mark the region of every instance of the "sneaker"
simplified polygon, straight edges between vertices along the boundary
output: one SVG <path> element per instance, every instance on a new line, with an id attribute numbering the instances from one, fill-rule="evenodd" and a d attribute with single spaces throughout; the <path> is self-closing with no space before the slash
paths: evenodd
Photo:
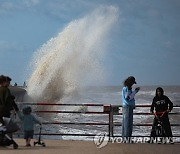
<path id="1" fill-rule="evenodd" d="M 27 147 L 31 147 L 31 144 L 26 144 Z"/>
<path id="2" fill-rule="evenodd" d="M 14 149 L 18 149 L 18 144 L 14 143 L 13 146 Z"/>

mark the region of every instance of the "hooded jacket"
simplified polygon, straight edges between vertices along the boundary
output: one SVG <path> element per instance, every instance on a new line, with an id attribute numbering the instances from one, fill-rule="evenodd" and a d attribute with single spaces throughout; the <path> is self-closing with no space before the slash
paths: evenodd
<path id="1" fill-rule="evenodd" d="M 152 106 L 151 104 L 151 109 L 150 109 L 152 113 L 154 110 L 154 108 L 156 112 L 163 112 L 169 109 L 171 111 L 173 108 L 173 104 L 167 96 L 163 95 L 161 97 L 155 96 L 153 99 Z"/>

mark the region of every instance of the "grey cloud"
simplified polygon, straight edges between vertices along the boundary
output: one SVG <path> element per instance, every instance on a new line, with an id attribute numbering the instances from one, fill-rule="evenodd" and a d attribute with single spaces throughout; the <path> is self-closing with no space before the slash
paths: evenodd
<path id="1" fill-rule="evenodd" d="M 24 5 L 28 7 L 32 7 L 37 5 L 40 4 L 41 0 L 24 0 L 23 3 Z"/>
<path id="2" fill-rule="evenodd" d="M 0 41 L 0 50 L 1 54 L 3 52 L 20 52 L 24 51 L 25 47 L 23 46 L 21 46 L 16 43 L 11 43 L 13 42 L 9 43 L 4 41 Z"/>
<path id="3" fill-rule="evenodd" d="M 73 16 L 80 16 L 86 12 L 95 8 L 100 3 L 96 1 L 74 0 L 48 0 L 44 1 L 40 0 L 25 0 L 21 1 L 17 0 L 13 0 L 15 1 L 7 2 L 5 1 L 0 3 L 0 15 L 12 15 L 15 13 L 13 12 L 22 11 L 31 11 L 40 13 L 45 15 L 46 16 L 50 16 L 51 18 L 64 19 L 68 20 L 73 18 Z"/>
<path id="4" fill-rule="evenodd" d="M 23 0 L 19 1 L 15 0 L 10 2 L 5 1 L 1 2 L 0 5 L 0 15 L 7 15 L 12 14 L 14 13 L 12 12 L 25 10 L 36 7 L 39 3 L 40 5 L 41 0 L 25 0 L 21 1 Z"/>
<path id="5" fill-rule="evenodd" d="M 21 8 L 19 6 L 11 2 L 8 2 L 4 1 L 6 2 L 1 2 L 0 5 L 0 15 L 4 15 L 12 13 L 10 12 L 14 10 L 18 10 Z"/>
<path id="6" fill-rule="evenodd" d="M 48 15 L 54 18 L 65 19 L 70 19 L 74 16 L 82 15 L 83 13 L 96 6 L 96 1 L 95 3 L 93 2 L 78 0 L 72 0 L 74 1 L 68 0 L 67 1 L 61 0 L 56 0 L 54 1 L 49 1 L 45 4 L 44 5 L 43 12 L 47 15 Z"/>

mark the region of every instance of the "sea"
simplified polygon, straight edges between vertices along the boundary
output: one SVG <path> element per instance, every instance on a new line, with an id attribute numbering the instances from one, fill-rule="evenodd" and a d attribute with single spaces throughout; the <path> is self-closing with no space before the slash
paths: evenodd
<path id="1" fill-rule="evenodd" d="M 40 110 L 63 111 L 79 111 L 83 113 L 43 113 L 35 114 L 44 122 L 49 123 L 53 122 L 78 123 L 109 123 L 109 116 L 106 114 L 85 114 L 82 112 L 103 112 L 103 106 L 92 106 L 88 107 L 84 106 L 50 106 L 45 107 L 37 106 L 33 105 L 33 111 Z M 90 87 L 80 88 L 70 95 L 64 96 L 60 101 L 54 103 L 71 104 L 87 104 L 122 105 L 121 94 L 122 86 L 100 86 L 96 87 L 92 86 Z M 80 125 L 70 124 L 72 125 L 64 124 L 43 124 L 42 127 L 42 133 L 53 134 L 91 134 L 108 133 L 108 125 Z M 139 92 L 135 95 L 136 105 L 151 105 L 153 98 L 155 95 L 155 91 L 158 86 L 141 86 Z M 166 97 L 167 95 L 175 106 L 180 104 L 180 86 L 160 86 L 164 89 Z M 91 140 L 94 138 L 91 136 L 80 136 L 58 135 L 44 135 L 43 138 L 48 139 L 52 139 L 75 140 Z M 150 136 L 151 126 L 133 126 L 133 136 Z M 134 115 L 133 122 L 135 124 L 151 124 L 153 121 L 154 115 Z M 180 110 L 178 107 L 174 107 L 171 113 L 179 113 L 179 115 L 169 115 L 170 123 L 173 124 L 179 124 L 180 118 Z M 134 113 L 147 112 L 151 112 L 149 107 L 144 108 L 140 107 L 137 107 L 134 109 Z M 114 136 L 121 136 L 122 128 L 121 126 L 114 126 Z M 172 126 L 172 131 L 174 136 L 180 135 L 180 126 Z M 122 124 L 122 115 L 114 115 L 114 122 L 117 123 Z M 20 104 L 21 108 L 25 105 L 33 102 L 22 102 L 18 104 Z M 39 127 L 38 124 L 35 128 L 35 132 L 39 134 Z M 119 109 L 119 113 L 123 112 L 121 106 Z M 178 136 L 174 139 L 179 141 Z M 32 103 L 37 103 L 36 101 Z"/>
<path id="2" fill-rule="evenodd" d="M 29 102 L 33 103 L 42 102 L 46 102 L 68 104 L 87 104 L 122 105 L 121 94 L 122 86 L 86 86 L 89 85 L 96 85 L 95 82 L 99 85 L 105 85 L 102 83 L 106 83 L 108 76 L 104 70 L 106 70 L 105 62 L 108 57 L 108 52 L 112 52 L 109 48 L 113 34 L 113 29 L 116 28 L 117 21 L 119 20 L 118 13 L 119 9 L 115 6 L 102 6 L 94 10 L 83 17 L 73 20 L 69 23 L 56 35 L 50 38 L 47 42 L 43 43 L 41 47 L 34 52 L 28 71 L 27 86 L 26 90 L 27 92 L 26 97 L 31 99 L 21 99 L 19 104 L 20 108 L 25 104 Z M 108 114 L 84 114 L 83 112 L 103 112 L 103 106 L 90 107 L 80 106 L 52 106 L 34 106 L 32 111 L 41 110 L 48 110 L 55 111 L 59 110 L 64 111 L 75 111 L 82 112 L 78 114 L 72 113 L 43 113 L 36 115 L 41 118 L 43 122 L 50 123 L 54 122 L 69 123 L 108 123 L 109 119 Z M 92 137 L 88 136 L 55 135 L 57 134 L 89 134 L 108 133 L 108 125 L 91 125 L 59 124 L 42 124 L 42 133 L 51 134 L 55 134 L 53 135 L 44 135 L 43 138 L 53 139 L 84 140 L 92 140 Z M 136 104 L 146 104 L 150 105 L 155 94 L 155 90 L 158 86 L 141 86 L 141 89 L 136 96 Z M 176 105 L 180 105 L 180 86 L 163 86 L 165 93 L 172 101 Z M 134 124 L 145 123 L 152 123 L 153 119 L 153 115 L 134 115 Z M 151 127 L 141 127 L 133 126 L 133 135 L 138 135 L 149 136 Z M 171 123 L 178 123 L 180 119 L 179 115 L 170 115 L 170 119 Z M 114 122 L 121 124 L 122 122 L 122 115 L 114 115 Z M 121 126 L 114 126 L 114 135 L 121 135 Z M 149 112 L 150 108 L 141 108 L 137 107 L 133 112 Z M 180 127 L 172 127 L 173 133 L 175 135 L 180 135 Z M 174 108 L 172 112 L 179 112 L 179 108 Z M 37 134 L 39 129 L 37 125 L 35 131 Z M 124 55 L 117 55 L 122 58 Z M 121 112 L 121 107 L 119 112 Z"/>

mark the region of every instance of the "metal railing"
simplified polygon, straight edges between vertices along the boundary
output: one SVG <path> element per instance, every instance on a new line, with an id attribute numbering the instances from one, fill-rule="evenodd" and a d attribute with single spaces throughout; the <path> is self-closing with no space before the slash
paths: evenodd
<path id="1" fill-rule="evenodd" d="M 30 103 L 24 102 L 23 105 L 38 106 L 80 106 L 80 107 L 84 106 L 89 107 L 101 107 L 102 109 L 102 111 L 75 111 L 71 110 L 67 111 L 57 110 L 48 110 L 40 109 L 39 111 L 38 107 L 35 109 L 37 110 L 33 111 L 39 114 L 48 114 L 46 113 L 55 114 L 63 114 L 67 113 L 74 114 L 83 114 L 100 115 L 104 115 L 108 116 L 108 121 L 106 122 L 101 123 L 97 122 L 65 122 L 55 121 L 47 122 L 43 122 L 44 125 L 81 125 L 100 126 L 100 125 L 104 126 L 108 126 L 108 133 L 107 133 L 109 137 L 113 137 L 114 135 L 114 127 L 123 125 L 120 123 L 118 123 L 114 122 L 114 116 L 118 115 L 122 115 L 122 112 L 120 112 L 122 107 L 121 105 L 114 105 L 108 104 L 110 105 L 100 104 L 71 104 L 51 103 Z M 71 133 L 46 133 L 42 132 L 42 135 L 49 135 L 54 136 L 52 135 L 71 136 L 94 136 L 97 134 L 91 134 Z M 133 124 L 133 126 L 152 126 L 152 124 L 148 123 L 142 123 L 138 124 Z M 134 113 L 134 115 L 152 115 L 151 113 L 147 112 L 142 112 L 138 113 Z M 150 105 L 136 105 L 136 108 L 150 108 Z M 168 114 L 173 115 L 178 115 L 179 117 L 180 113 L 179 112 L 173 112 Z M 172 123 L 171 126 L 180 126 L 180 123 L 176 124 Z M 180 106 L 180 105 L 174 105 L 174 108 L 179 108 Z M 173 137 L 180 137 L 180 135 L 176 135 Z M 136 137 L 140 137 L 140 136 L 133 136 Z M 142 136 L 141 137 L 145 137 L 146 136 Z"/>

